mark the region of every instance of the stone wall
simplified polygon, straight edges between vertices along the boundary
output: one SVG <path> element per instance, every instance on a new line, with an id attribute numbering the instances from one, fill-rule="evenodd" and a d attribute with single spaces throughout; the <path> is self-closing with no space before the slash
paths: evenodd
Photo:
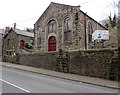
<path id="1" fill-rule="evenodd" d="M 32 53 L 28 54 L 21 54 L 17 55 L 19 56 L 19 64 L 33 66 L 33 67 L 42 68 L 46 69 L 55 70 L 56 66 L 56 62 L 57 56 L 59 54 L 55 53 L 48 53 L 44 54 L 38 53 Z"/>
<path id="2" fill-rule="evenodd" d="M 19 62 L 18 58 L 19 60 L 18 56 L 12 56 L 6 55 L 2 57 L 2 61 L 5 62 L 15 63 L 19 63 L 18 60 Z"/>
<path id="3" fill-rule="evenodd" d="M 49 69 L 52 70 L 61 71 L 61 72 L 77 74 L 82 75 L 94 77 L 104 78 L 105 79 L 118 80 L 118 68 L 119 66 L 117 61 L 118 59 L 118 50 L 111 50 L 105 49 L 107 50 L 96 50 L 78 51 L 74 51 L 68 52 L 62 51 L 55 53 L 47 53 L 43 54 L 39 53 L 23 54 L 19 54 L 17 58 L 18 58 L 16 62 L 23 65 L 27 65 L 39 68 Z"/>
<path id="4" fill-rule="evenodd" d="M 70 57 L 70 62 L 69 60 L 70 64 L 69 62 L 70 66 L 70 73 L 74 73 L 82 75 L 96 77 L 108 79 L 114 79 L 116 75 L 114 75 L 118 73 L 117 72 L 116 70 L 118 70 L 117 66 L 118 62 L 117 64 L 118 51 L 108 50 L 91 50 L 87 51 L 83 51 L 75 52 L 71 52 L 69 53 Z"/>

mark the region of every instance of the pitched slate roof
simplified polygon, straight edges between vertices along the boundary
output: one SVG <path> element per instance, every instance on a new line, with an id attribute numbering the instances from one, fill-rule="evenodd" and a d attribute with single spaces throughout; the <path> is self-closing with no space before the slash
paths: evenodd
<path id="1" fill-rule="evenodd" d="M 31 33 L 24 30 L 16 29 L 15 28 L 15 32 L 20 35 L 31 37 L 34 37 L 34 33 Z"/>

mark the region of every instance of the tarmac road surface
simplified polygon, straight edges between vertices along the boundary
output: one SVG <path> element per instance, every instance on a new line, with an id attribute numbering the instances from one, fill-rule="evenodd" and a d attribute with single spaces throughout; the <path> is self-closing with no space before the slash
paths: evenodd
<path id="1" fill-rule="evenodd" d="M 43 75 L 26 71 L 5 67 L 1 67 L 0 65 L 0 69 L 2 69 L 2 77 L 0 80 L 1 83 L 2 81 L 2 93 L 118 93 L 118 90 L 105 87 L 98 86 L 84 83 L 72 81 L 71 80 L 67 80 L 58 78 L 45 75 Z"/>

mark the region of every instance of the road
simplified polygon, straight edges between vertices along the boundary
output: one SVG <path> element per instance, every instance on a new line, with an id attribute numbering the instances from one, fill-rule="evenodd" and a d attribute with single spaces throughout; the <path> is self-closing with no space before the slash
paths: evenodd
<path id="1" fill-rule="evenodd" d="M 2 67 L 2 79 L 1 77 L 0 82 L 2 82 L 2 93 L 115 93 L 119 92 L 117 90 L 104 87 L 92 85 L 74 81 L 62 79 L 49 76 L 39 74 L 25 71 L 20 70 L 6 67 Z M 1 70 L 1 66 L 0 68 Z"/>

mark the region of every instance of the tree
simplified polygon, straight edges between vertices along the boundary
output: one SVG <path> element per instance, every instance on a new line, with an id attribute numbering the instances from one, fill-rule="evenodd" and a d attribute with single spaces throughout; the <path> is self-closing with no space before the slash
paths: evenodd
<path id="1" fill-rule="evenodd" d="M 113 18 L 112 18 L 110 13 L 109 20 L 109 21 L 111 28 L 114 28 L 116 25 L 116 15 L 115 13 Z"/>
<path id="2" fill-rule="evenodd" d="M 34 30 L 35 29 L 30 28 L 26 28 L 27 33 L 28 32 L 32 32 L 33 34 Z"/>
<path id="3" fill-rule="evenodd" d="M 105 25 L 106 28 L 109 28 L 109 23 L 106 22 Z"/>
<path id="4" fill-rule="evenodd" d="M 28 43 L 25 43 L 25 48 L 29 49 L 33 49 L 33 45 L 29 42 L 26 42 Z"/>

